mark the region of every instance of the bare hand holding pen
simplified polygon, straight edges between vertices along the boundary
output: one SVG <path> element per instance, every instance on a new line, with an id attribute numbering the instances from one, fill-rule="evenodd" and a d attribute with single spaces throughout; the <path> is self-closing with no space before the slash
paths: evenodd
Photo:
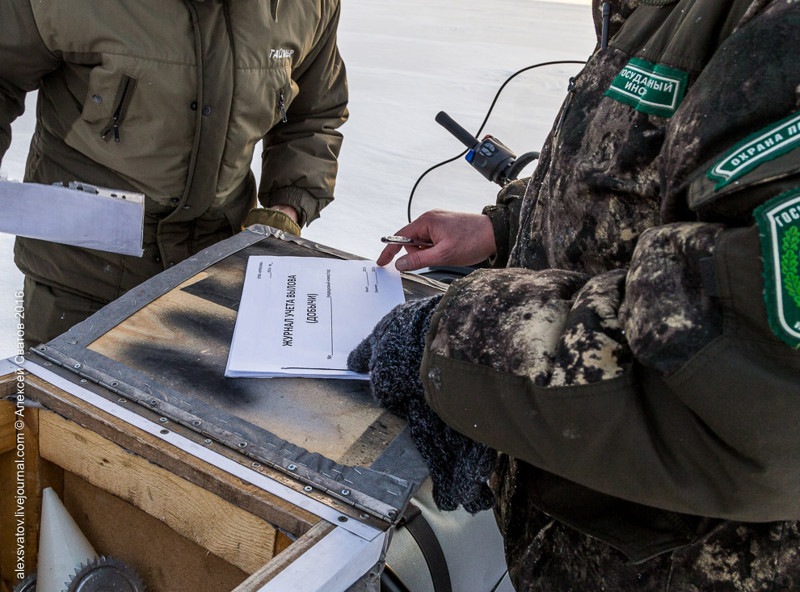
<path id="1" fill-rule="evenodd" d="M 465 266 L 479 263 L 495 253 L 494 231 L 490 220 L 487 215 L 439 210 L 433 210 L 425 213 L 409 224 L 397 231 L 398 235 L 425 242 L 432 243 L 432 246 L 421 246 L 390 244 L 384 249 L 377 260 L 378 265 L 384 266 L 389 263 L 402 248 L 406 248 L 407 254 L 399 258 L 394 266 L 400 271 L 409 271 L 437 265 Z"/>

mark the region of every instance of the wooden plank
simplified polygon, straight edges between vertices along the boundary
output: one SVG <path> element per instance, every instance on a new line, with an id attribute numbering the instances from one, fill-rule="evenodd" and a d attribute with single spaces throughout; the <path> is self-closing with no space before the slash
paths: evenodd
<path id="1" fill-rule="evenodd" d="M 15 445 L 15 437 L 14 418 L 15 404 L 5 399 L 0 402 L 0 454 L 13 449 Z"/>
<path id="2" fill-rule="evenodd" d="M 0 573 L 3 579 L 16 586 L 18 563 L 22 560 L 25 575 L 36 571 L 41 507 L 41 491 L 49 486 L 57 490 L 61 487 L 62 472 L 41 460 L 39 446 L 39 408 L 26 408 L 22 417 L 24 425 L 22 430 L 15 430 L 15 448 L 0 456 L 0 523 L 12 525 L 12 528 L 0 528 Z M 22 537 L 17 537 L 18 528 Z"/>
<path id="3" fill-rule="evenodd" d="M 125 449 L 89 430 L 50 411 L 42 411 L 40 415 L 40 452 L 43 457 L 76 474 L 92 484 L 128 502 L 162 521 L 175 531 L 248 573 L 252 573 L 273 558 L 276 530 L 272 525 L 211 493 Z"/>
<path id="4" fill-rule="evenodd" d="M 253 574 L 231 592 L 256 592 L 276 576 L 288 566 L 299 558 L 334 529 L 334 525 L 324 521 L 320 521 L 309 531 L 271 561 Z"/>
<path id="5" fill-rule="evenodd" d="M 191 455 L 99 409 L 88 406 L 81 400 L 35 376 L 28 376 L 32 397 L 60 415 L 68 418 L 131 451 L 167 469 L 171 472 L 205 489 L 296 536 L 300 536 L 307 531 L 318 521 L 319 517 Z M 242 455 L 215 443 L 208 447 L 220 454 L 241 462 Z M 292 486 L 290 478 L 262 466 L 259 471 L 284 484 Z M 198 438 L 196 434 L 171 423 L 171 430 L 190 438 Z"/>
<path id="6" fill-rule="evenodd" d="M 274 552 L 276 556 L 295 542 L 282 532 L 278 531 L 276 538 Z"/>
<path id="7" fill-rule="evenodd" d="M 15 438 L 16 438 L 14 426 L 16 405 L 16 401 L 6 400 L 0 400 L 0 454 L 12 449 L 15 445 Z M 18 385 L 16 372 L 0 378 L 0 397 L 4 397 L 16 394 Z"/>
<path id="8" fill-rule="evenodd" d="M 205 315 L 233 326 L 236 318 L 236 311 L 187 293 L 183 289 L 208 277 L 209 273 L 201 272 L 161 296 L 94 341 L 88 348 L 112 359 L 122 360 L 131 344 L 146 347 L 164 348 L 168 347 L 202 357 L 206 354 L 207 343 L 199 336 L 186 331 L 185 327 L 171 323 L 170 311 L 192 311 L 192 315 L 198 317 Z"/>
<path id="9" fill-rule="evenodd" d="M 0 377 L 0 397 L 4 397 L 16 391 L 16 385 L 15 374 L 13 373 Z"/>
<path id="10" fill-rule="evenodd" d="M 91 484 L 72 473 L 65 472 L 63 503 L 81 530 L 99 554 L 122 559 L 139 574 L 148 592 L 230 592 L 250 575 L 174 531 L 164 523 L 125 501 Z"/>

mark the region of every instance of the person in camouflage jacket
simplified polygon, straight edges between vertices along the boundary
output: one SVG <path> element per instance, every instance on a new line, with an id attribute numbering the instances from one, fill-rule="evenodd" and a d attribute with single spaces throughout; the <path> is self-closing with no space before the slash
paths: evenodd
<path id="1" fill-rule="evenodd" d="M 48 184 L 75 181 L 108 188 L 139 192 L 145 195 L 144 254 L 140 259 L 19 237 L 15 246 L 15 263 L 25 275 L 26 340 L 29 345 L 48 341 L 139 283 L 253 223 L 264 223 L 297 235 L 332 200 L 342 135 L 336 130 L 347 118 L 348 93 L 345 69 L 336 44 L 340 9 L 339 0 L 265 0 L 261 2 L 186 0 L 119 2 L 6 0 L 0 4 L 0 159 L 9 147 L 12 121 L 23 112 L 26 92 L 38 90 L 37 121 L 26 166 L 25 181 Z M 250 169 L 256 143 L 263 140 L 260 188 Z"/>
<path id="2" fill-rule="evenodd" d="M 575 80 L 532 178 L 510 183 L 481 215 L 429 211 L 397 233 L 435 243 L 431 248 L 411 248 L 396 264 L 401 271 L 442 264 L 465 265 L 489 257 L 495 269 L 481 269 L 454 283 L 424 319 L 417 318 L 422 305 L 410 302 L 389 315 L 351 356 L 352 366 L 371 371 L 375 397 L 408 418 L 442 499 L 475 509 L 485 492 L 475 485 L 489 475 L 512 581 L 518 591 L 787 591 L 800 589 L 800 179 L 800 3 L 795 0 L 612 0 L 608 47 L 599 46 Z M 453 459 L 429 443 L 455 440 L 428 435 L 416 425 L 434 426 L 433 411 L 447 429 L 473 442 Z M 417 339 L 398 332 L 410 317 L 426 334 Z M 419 363 L 419 372 L 387 372 L 392 366 Z M 401 248 L 389 245 L 378 261 L 386 265 Z M 601 39 L 601 2 L 592 5 Z M 452 486 L 470 472 L 470 486 Z"/>

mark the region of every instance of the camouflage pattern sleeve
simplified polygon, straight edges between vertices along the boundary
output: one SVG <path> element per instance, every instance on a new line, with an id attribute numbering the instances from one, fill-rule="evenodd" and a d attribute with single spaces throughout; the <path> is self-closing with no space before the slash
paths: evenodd
<path id="1" fill-rule="evenodd" d="M 790 350 L 780 357 L 741 361 L 756 344 L 766 352 L 783 347 L 764 325 L 752 334 L 723 319 L 740 313 L 747 302 L 758 298 L 760 286 L 745 280 L 752 272 L 754 238 L 717 224 L 688 222 L 659 226 L 642 234 L 629 270 L 613 270 L 593 276 L 562 270 L 533 271 L 520 268 L 478 271 L 452 285 L 432 319 L 421 374 L 429 404 L 451 427 L 506 454 L 591 489 L 648 506 L 690 514 L 742 520 L 779 520 L 800 513 L 800 500 L 788 493 L 800 486 L 800 474 L 789 449 L 800 455 L 800 444 L 782 417 L 800 412 L 780 394 L 796 388 L 800 361 Z M 757 414 L 774 429 L 768 434 L 755 435 L 748 425 Z M 716 273 L 733 274 L 728 288 L 730 292 L 716 294 Z M 753 393 L 767 390 L 776 402 L 754 405 Z M 715 259 L 723 238 L 728 266 L 723 270 Z"/>

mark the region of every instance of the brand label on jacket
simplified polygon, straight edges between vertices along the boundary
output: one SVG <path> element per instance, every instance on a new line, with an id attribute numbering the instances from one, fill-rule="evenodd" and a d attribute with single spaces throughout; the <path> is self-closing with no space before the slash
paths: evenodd
<path id="1" fill-rule="evenodd" d="M 637 110 L 654 115 L 669 118 L 674 114 L 684 97 L 688 81 L 688 73 L 680 70 L 656 64 L 634 57 L 618 74 L 605 94 L 611 98 L 633 107 Z"/>
<path id="2" fill-rule="evenodd" d="M 288 49 L 282 48 L 274 49 L 275 48 L 269 50 L 269 57 L 272 59 L 286 59 L 291 58 L 294 53 L 294 49 Z"/>
<path id="3" fill-rule="evenodd" d="M 796 113 L 750 136 L 735 146 L 718 162 L 707 173 L 708 178 L 717 182 L 715 190 L 720 189 L 765 162 L 786 153 L 800 145 L 800 113 Z"/>
<path id="4" fill-rule="evenodd" d="M 764 264 L 765 296 L 770 325 L 777 336 L 794 348 L 800 348 L 800 188 L 780 195 L 753 211 L 758 223 Z"/>

